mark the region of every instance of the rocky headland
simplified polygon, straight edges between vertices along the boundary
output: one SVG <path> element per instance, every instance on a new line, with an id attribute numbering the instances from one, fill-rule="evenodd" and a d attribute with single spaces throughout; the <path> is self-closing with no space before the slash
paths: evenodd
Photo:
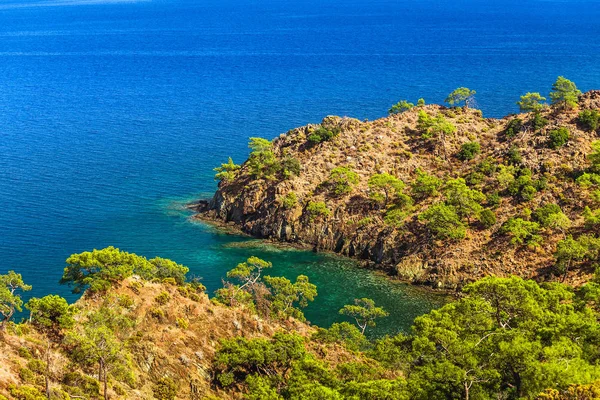
<path id="1" fill-rule="evenodd" d="M 599 135 L 582 115 L 594 114 L 600 107 L 600 91 L 591 91 L 579 96 L 577 107 L 545 106 L 531 112 L 507 116 L 501 119 L 483 118 L 481 111 L 472 108 L 419 105 L 374 121 L 361 121 L 352 118 L 328 116 L 319 124 L 293 129 L 270 142 L 251 140 L 252 156 L 240 166 L 230 163 L 219 169 L 221 182 L 213 198 L 197 204 L 198 218 L 230 224 L 255 237 L 308 245 L 319 251 L 330 251 L 358 259 L 375 268 L 386 270 L 404 280 L 446 288 L 454 288 L 488 275 L 514 275 L 539 280 L 562 280 L 575 284 L 585 281 L 594 272 L 587 257 L 564 261 L 557 253 L 557 245 L 568 238 L 595 233 L 592 216 L 596 207 L 594 166 L 588 158 Z"/>

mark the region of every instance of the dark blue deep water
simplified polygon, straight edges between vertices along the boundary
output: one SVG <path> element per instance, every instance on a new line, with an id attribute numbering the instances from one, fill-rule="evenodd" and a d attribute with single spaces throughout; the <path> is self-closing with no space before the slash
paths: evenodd
<path id="1" fill-rule="evenodd" d="M 274 137 L 287 130 L 334 114 L 373 119 L 384 115 L 391 104 L 402 98 L 440 103 L 451 90 L 461 85 L 476 89 L 478 105 L 488 117 L 516 111 L 515 100 L 526 91 L 546 92 L 558 74 L 574 80 L 582 90 L 600 88 L 600 1 L 517 1 L 263 0 L 162 0 L 142 1 L 96 0 L 0 0 L 0 274 L 12 268 L 22 273 L 37 297 L 53 291 L 67 296 L 69 288 L 57 286 L 65 260 L 71 253 L 112 245 L 144 255 L 168 257 L 185 264 L 213 291 L 227 270 L 252 253 L 275 262 L 274 273 L 292 277 L 303 272 L 319 285 L 320 296 L 306 313 L 311 321 L 325 326 L 338 318 L 337 310 L 355 297 L 370 296 L 393 314 L 376 332 L 388 334 L 408 327 L 414 317 L 437 304 L 437 298 L 354 267 L 348 260 L 305 252 L 276 250 L 238 237 L 225 235 L 191 221 L 181 207 L 186 201 L 209 195 L 215 188 L 212 168 L 230 156 L 240 163 L 247 154 L 248 136 Z"/>

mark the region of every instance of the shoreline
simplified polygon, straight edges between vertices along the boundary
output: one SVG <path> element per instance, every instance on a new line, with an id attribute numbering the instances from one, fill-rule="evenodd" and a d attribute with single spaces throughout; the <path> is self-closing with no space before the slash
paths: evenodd
<path id="1" fill-rule="evenodd" d="M 208 225 L 227 235 L 236 235 L 262 241 L 277 248 L 286 249 L 291 249 L 307 251 L 339 257 L 355 262 L 358 268 L 367 270 L 390 281 L 407 285 L 424 291 L 441 295 L 457 296 L 458 291 L 454 289 L 442 288 L 437 288 L 430 283 L 419 283 L 401 279 L 397 276 L 392 274 L 392 266 L 380 264 L 378 269 L 375 263 L 365 260 L 361 260 L 328 250 L 319 250 L 314 246 L 301 242 L 286 242 L 273 239 L 257 237 L 247 233 L 234 222 L 224 222 L 222 219 L 210 217 L 200 211 L 200 207 L 204 204 L 208 204 L 208 200 L 202 200 L 186 204 L 185 208 L 195 213 L 190 218 Z"/>

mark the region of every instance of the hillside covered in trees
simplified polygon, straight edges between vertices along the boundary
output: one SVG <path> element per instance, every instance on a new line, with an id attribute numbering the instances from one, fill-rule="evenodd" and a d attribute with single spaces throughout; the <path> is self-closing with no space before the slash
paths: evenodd
<path id="1" fill-rule="evenodd" d="M 370 340 L 363 334 L 387 313 L 368 299 L 358 299 L 340 310 L 351 322 L 337 323 L 326 329 L 307 324 L 301 310 L 318 295 L 318 288 L 301 275 L 294 282 L 267 274 L 272 265 L 254 256 L 230 270 L 223 287 L 210 300 L 199 281 L 186 279 L 187 267 L 162 258 L 148 259 L 110 247 L 74 255 L 67 260 L 63 281 L 77 290 L 86 289 L 82 298 L 73 305 L 56 295 L 30 299 L 25 305 L 29 317 L 18 324 L 11 317 L 23 307 L 22 292 L 31 289 L 17 272 L 0 275 L 0 399 L 34 400 L 49 399 L 234 399 L 271 400 L 294 399 L 350 400 L 509 399 L 571 400 L 594 399 L 600 396 L 600 324 L 600 286 L 591 282 L 576 290 L 558 282 L 539 285 L 530 279 L 489 277 L 464 287 L 461 298 L 416 319 L 411 332 L 399 332 L 397 336 Z"/>
<path id="2" fill-rule="evenodd" d="M 573 82 L 560 76 L 551 88 L 548 105 L 540 93 L 526 93 L 518 103 L 522 113 L 500 119 L 484 118 L 480 111 L 471 107 L 476 92 L 461 87 L 447 97 L 448 106 L 428 105 L 420 98 L 416 105 L 404 100 L 392 106 L 387 117 L 372 121 L 329 116 L 319 124 L 294 129 L 273 140 L 250 138 L 251 155 L 247 161 L 238 166 L 232 160 L 216 169 L 219 187 L 213 198 L 198 204 L 199 218 L 231 224 L 254 236 L 302 244 L 356 258 L 376 268 L 385 269 L 404 280 L 454 289 L 488 275 L 504 276 L 515 275 L 540 281 L 555 280 L 579 285 L 593 278 L 600 255 L 600 239 L 597 235 L 600 224 L 600 143 L 597 136 L 600 123 L 600 91 L 581 93 Z"/>

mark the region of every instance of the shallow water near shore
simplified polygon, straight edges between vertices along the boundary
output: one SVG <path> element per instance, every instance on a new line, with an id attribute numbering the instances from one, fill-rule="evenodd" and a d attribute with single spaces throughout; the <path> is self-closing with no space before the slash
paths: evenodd
<path id="1" fill-rule="evenodd" d="M 383 274 L 361 268 L 356 261 L 332 254 L 314 252 L 282 245 L 272 244 L 265 241 L 225 232 L 220 229 L 205 223 L 190 219 L 192 213 L 185 208 L 183 203 L 175 201 L 166 206 L 163 213 L 169 218 L 178 218 L 179 229 L 184 229 L 190 234 L 189 241 L 202 237 L 209 240 L 210 244 L 198 246 L 197 250 L 173 252 L 165 247 L 164 252 L 170 254 L 172 258 L 191 266 L 190 276 L 201 276 L 208 292 L 212 293 L 221 286 L 226 271 L 253 255 L 274 263 L 272 268 L 264 273 L 273 276 L 284 276 L 293 281 L 299 275 L 304 274 L 318 287 L 318 297 L 305 310 L 305 315 L 310 322 L 317 325 L 327 327 L 336 322 L 349 320 L 337 313 L 343 305 L 352 303 L 355 298 L 370 297 L 390 313 L 389 317 L 381 319 L 375 328 L 370 329 L 369 336 L 393 335 L 401 331 L 408 331 L 415 317 L 440 306 L 447 300 L 447 296 L 442 293 L 392 280 Z M 193 244 L 182 243 L 185 248 Z"/>
<path id="2" fill-rule="evenodd" d="M 57 293 L 76 299 L 66 287 L 57 284 L 69 254 L 111 245 L 150 257 L 163 256 L 189 266 L 194 274 L 202 276 L 210 292 L 218 287 L 227 270 L 253 253 L 268 259 L 276 265 L 271 273 L 293 277 L 303 272 L 319 286 L 319 296 L 306 313 L 311 322 L 325 326 L 338 319 L 337 309 L 355 297 L 370 296 L 393 314 L 379 324 L 376 333 L 392 333 L 409 327 L 413 317 L 438 305 L 436 296 L 354 267 L 353 261 L 311 252 L 235 245 L 250 239 L 225 234 L 203 224 L 191 222 L 182 204 L 211 196 L 216 187 L 213 168 L 231 156 L 238 164 L 248 156 L 247 140 L 254 135 L 271 139 L 297 126 L 318 122 L 330 114 L 372 119 L 384 116 L 391 105 L 401 99 L 441 103 L 450 91 L 462 85 L 477 90 L 477 101 L 485 116 L 499 117 L 516 110 L 518 96 L 531 90 L 546 93 L 558 75 L 565 75 L 583 90 L 600 88 L 600 10 L 598 0 L 561 1 L 549 0 L 484 2 L 479 0 L 444 1 L 348 0 L 257 1 L 241 0 L 92 0 L 6 0 L 0 3 L 0 274 L 14 268 L 34 287 L 26 297 Z"/>

